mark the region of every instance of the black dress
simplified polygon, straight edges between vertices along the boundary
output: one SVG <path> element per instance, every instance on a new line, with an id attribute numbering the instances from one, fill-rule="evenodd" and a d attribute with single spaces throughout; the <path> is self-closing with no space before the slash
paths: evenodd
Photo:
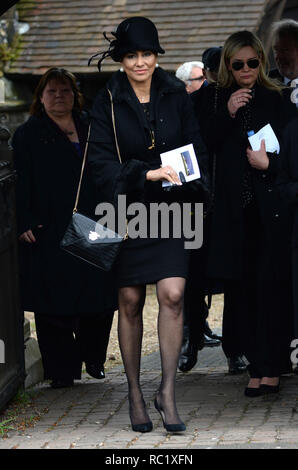
<path id="1" fill-rule="evenodd" d="M 158 239 L 148 238 L 128 239 L 123 246 L 116 266 L 116 270 L 118 279 L 118 286 L 123 286 L 141 285 L 158 282 L 158 280 L 170 277 L 181 277 L 186 278 L 188 271 L 188 255 L 183 245 L 185 241 L 181 238 L 179 239 L 169 238 L 167 239 L 161 238 L 159 233 Z M 153 185 L 145 185 L 144 204 L 148 212 L 147 217 L 147 229 L 152 221 L 149 214 L 150 206 L 150 202 L 172 202 L 173 196 L 167 194 L 161 187 L 160 183 Z M 148 160 L 146 160 L 150 168 L 154 168 L 161 163 L 154 147 L 148 155 Z M 138 104 L 143 109 L 150 131 L 155 133 L 154 124 L 156 123 L 150 121 L 150 116 L 149 103 Z"/>
<path id="2" fill-rule="evenodd" d="M 100 93 L 94 105 L 89 150 L 89 162 L 97 183 L 99 191 L 105 192 L 107 185 L 114 188 L 112 198 L 121 194 L 127 195 L 127 204 L 134 202 L 142 202 L 147 210 L 147 228 L 152 227 L 154 221 L 150 216 L 151 203 L 164 203 L 180 202 L 184 199 L 179 189 L 168 191 L 163 190 L 161 182 L 147 182 L 145 176 L 147 171 L 159 168 L 161 164 L 160 153 L 188 144 L 193 142 L 202 170 L 206 156 L 204 145 L 200 138 L 199 130 L 195 121 L 191 102 L 182 83 L 161 69 L 157 69 L 153 76 L 150 103 L 145 107 L 139 103 L 125 75 L 117 72 L 107 86 L 113 96 L 116 131 L 122 162 L 120 166 L 115 157 L 116 152 L 111 117 L 111 104 L 106 90 Z M 187 277 L 188 267 L 188 253 L 184 246 L 184 237 L 173 238 L 173 225 L 178 220 L 171 220 L 168 238 L 162 238 L 159 227 L 157 238 L 129 238 L 122 245 L 121 252 L 115 266 L 119 286 L 145 285 L 169 277 Z M 155 146 L 152 145 L 152 135 L 155 135 Z M 111 191 L 107 193 L 106 198 L 111 200 Z"/>

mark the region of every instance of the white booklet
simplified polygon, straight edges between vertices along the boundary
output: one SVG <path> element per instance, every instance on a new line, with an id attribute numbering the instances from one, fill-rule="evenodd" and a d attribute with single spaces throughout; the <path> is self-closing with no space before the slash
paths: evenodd
<path id="1" fill-rule="evenodd" d="M 162 167 L 169 165 L 174 169 L 180 178 L 181 182 L 187 182 L 192 181 L 201 177 L 201 175 L 198 163 L 194 149 L 193 144 L 190 144 L 185 146 L 177 148 L 173 150 L 160 154 L 162 165 Z M 163 180 L 162 185 L 164 187 L 172 186 L 172 183 Z"/>
<path id="2" fill-rule="evenodd" d="M 267 124 L 256 133 L 249 137 L 248 138 L 249 141 L 252 148 L 252 150 L 256 151 L 260 150 L 261 144 L 261 140 L 265 140 L 266 150 L 268 152 L 275 153 L 279 154 L 280 150 L 280 147 L 279 142 L 270 124 Z"/>

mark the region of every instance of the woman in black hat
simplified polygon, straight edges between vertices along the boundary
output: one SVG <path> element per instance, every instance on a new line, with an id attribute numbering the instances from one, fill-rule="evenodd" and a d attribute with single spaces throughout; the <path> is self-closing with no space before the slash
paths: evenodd
<path id="1" fill-rule="evenodd" d="M 114 202 L 119 195 L 126 195 L 128 204 L 132 202 L 143 202 L 148 210 L 151 202 L 169 202 L 181 200 L 180 189 L 181 181 L 171 166 L 161 167 L 160 154 L 193 142 L 202 169 L 201 157 L 205 158 L 205 147 L 200 137 L 190 100 L 181 81 L 157 66 L 157 55 L 165 52 L 160 46 L 156 26 L 148 18 L 134 17 L 125 20 L 118 27 L 108 51 L 102 54 L 99 64 L 107 55 L 121 64 L 121 69 L 115 73 L 97 97 L 93 109 L 88 159 L 103 200 Z M 129 387 L 130 418 L 133 430 L 141 432 L 152 431 L 152 423 L 147 413 L 139 381 L 142 337 L 142 312 L 145 300 L 147 284 L 156 283 L 157 296 L 159 305 L 158 330 L 160 345 L 162 369 L 162 380 L 155 402 L 155 407 L 161 414 L 165 428 L 171 432 L 186 430 L 177 412 L 175 398 L 175 377 L 181 345 L 183 324 L 182 309 L 184 288 L 188 270 L 188 259 L 182 238 L 161 238 L 160 233 L 157 238 L 129 238 L 124 243 L 115 267 L 119 288 L 119 341 Z M 162 189 L 162 181 L 167 181 L 175 185 L 176 189 L 167 192 Z"/>

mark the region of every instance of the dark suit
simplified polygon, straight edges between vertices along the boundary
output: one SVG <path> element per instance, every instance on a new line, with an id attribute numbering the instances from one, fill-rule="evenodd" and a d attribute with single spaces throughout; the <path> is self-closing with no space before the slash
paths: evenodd
<path id="1" fill-rule="evenodd" d="M 278 69 L 276 68 L 277 69 L 273 69 L 269 72 L 269 76 L 270 78 L 279 80 L 283 85 L 284 81 L 284 78 L 280 73 Z"/>
<path id="2" fill-rule="evenodd" d="M 282 170 L 278 178 L 278 186 L 282 196 L 289 206 L 291 211 L 292 219 L 292 240 L 291 244 L 292 248 L 292 281 L 293 289 L 294 311 L 294 338 L 298 338 L 298 255 L 298 161 L 297 157 L 298 153 L 298 142 L 297 138 L 298 126 L 298 117 L 295 120 L 291 121 L 284 131 L 281 150 L 282 162 Z"/>

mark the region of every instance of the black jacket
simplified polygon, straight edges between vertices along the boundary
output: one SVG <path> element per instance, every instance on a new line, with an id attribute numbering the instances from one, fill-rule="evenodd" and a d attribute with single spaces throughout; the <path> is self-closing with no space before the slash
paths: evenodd
<path id="1" fill-rule="evenodd" d="M 30 229 L 39 234 L 35 244 L 20 243 L 21 279 L 22 301 L 25 310 L 56 315 L 70 315 L 87 312 L 102 312 L 116 307 L 115 289 L 113 283 L 112 274 L 107 274 L 77 259 L 60 249 L 59 245 L 72 215 L 81 168 L 82 158 L 65 135 L 44 112 L 40 117 L 33 116 L 16 130 L 13 139 L 14 159 L 18 177 L 17 184 L 17 214 L 19 235 Z M 89 176 L 87 170 L 84 175 L 78 209 L 89 216 L 94 217 L 95 206 L 98 202 L 95 186 Z M 74 116 L 83 152 L 87 131 L 87 124 L 80 116 Z M 44 225 L 41 230 L 36 229 L 38 225 Z"/>
<path id="2" fill-rule="evenodd" d="M 103 90 L 101 90 L 95 101 L 91 115 L 92 123 L 88 156 L 88 162 L 103 200 L 108 201 L 114 201 L 118 194 L 126 194 L 135 200 L 141 200 L 145 191 L 145 187 L 152 186 L 151 182 L 146 182 L 146 172 L 151 169 L 157 169 L 161 163 L 159 154 L 187 144 L 193 143 L 202 173 L 202 180 L 208 186 L 208 177 L 206 171 L 208 158 L 194 114 L 191 101 L 185 90 L 185 85 L 174 76 L 157 67 L 153 75 L 151 90 L 150 109 L 150 120 L 155 130 L 155 151 L 147 149 L 151 144 L 151 136 L 149 126 L 142 109 L 130 85 L 125 73 L 116 72 Z M 116 131 L 122 163 L 118 159 L 112 122 L 111 102 L 108 90 L 112 93 Z M 177 189 L 176 198 L 180 199 L 182 191 Z"/>
<path id="3" fill-rule="evenodd" d="M 291 121 L 286 127 L 283 133 L 281 150 L 282 162 L 280 174 L 278 176 L 277 181 L 280 192 L 285 202 L 289 205 L 293 220 L 292 243 L 293 247 L 298 246 L 298 141 L 297 137 L 298 127 L 298 117 Z"/>
<path id="4" fill-rule="evenodd" d="M 212 84 L 202 90 L 195 105 L 196 112 L 199 117 L 203 137 L 210 153 L 216 155 L 216 171 L 214 208 L 211 220 L 207 268 L 207 276 L 226 279 L 238 279 L 242 277 L 244 226 L 242 200 L 242 187 L 244 174 L 247 168 L 246 149 L 248 145 L 247 137 L 243 131 L 243 124 L 242 111 L 238 111 L 234 120 L 230 117 L 227 106 L 230 95 L 238 88 L 218 89 L 216 110 L 215 106 L 216 86 Z M 273 277 L 279 279 L 287 278 L 289 274 L 288 256 L 289 230 L 289 215 L 286 206 L 282 203 L 275 185 L 275 179 L 279 168 L 280 156 L 270 155 L 270 163 L 267 171 L 252 169 L 252 183 L 261 221 L 264 228 L 267 240 L 266 247 L 267 253 L 263 255 L 271 260 L 275 260 L 273 272 L 269 265 L 265 278 Z M 265 125 L 270 123 L 279 140 L 282 130 L 287 122 L 296 115 L 296 108 L 290 101 L 288 97 L 285 98 L 277 92 L 271 91 L 266 88 L 256 85 L 252 106 L 252 130 L 257 132 Z"/>
<path id="5" fill-rule="evenodd" d="M 277 68 L 273 69 L 269 72 L 269 77 L 273 79 L 275 79 L 282 83 L 283 85 L 284 83 L 284 77 L 282 76 Z"/>
<path id="6" fill-rule="evenodd" d="M 297 118 L 289 123 L 284 130 L 281 148 L 282 163 L 281 170 L 277 180 L 278 185 L 281 195 L 285 202 L 289 207 L 291 215 L 292 227 L 291 234 L 292 256 L 292 280 L 294 307 L 294 314 L 295 338 L 297 338 L 298 330 L 298 158 L 298 141 L 297 137 L 298 127 L 298 118 Z"/>

